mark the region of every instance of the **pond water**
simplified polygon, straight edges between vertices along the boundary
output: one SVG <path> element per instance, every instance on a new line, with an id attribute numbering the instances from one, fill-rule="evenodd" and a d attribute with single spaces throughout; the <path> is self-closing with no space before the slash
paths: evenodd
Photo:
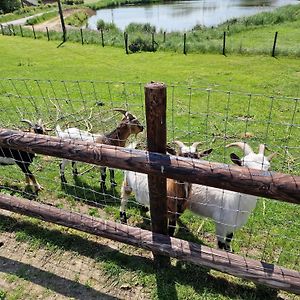
<path id="1" fill-rule="evenodd" d="M 195 25 L 214 26 L 233 18 L 252 15 L 264 11 L 270 11 L 281 6 L 291 4 L 300 4 L 299 0 L 191 0 L 189 1 L 178 1 L 170 3 L 152 4 L 137 6 L 126 6 L 115 8 L 98 10 L 95 15 L 89 18 L 88 25 L 89 29 L 96 29 L 97 20 L 101 19 L 108 23 L 113 22 L 119 28 L 124 30 L 127 25 L 132 22 L 139 23 L 149 23 L 155 26 L 157 30 L 161 29 L 165 31 L 183 31 L 192 29 Z"/>

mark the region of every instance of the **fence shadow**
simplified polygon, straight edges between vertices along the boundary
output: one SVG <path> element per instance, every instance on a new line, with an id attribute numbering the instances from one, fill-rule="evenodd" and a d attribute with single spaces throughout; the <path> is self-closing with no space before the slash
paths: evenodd
<path id="1" fill-rule="evenodd" d="M 111 205 L 120 205 L 119 201 L 116 201 L 116 198 L 120 198 L 119 192 L 115 189 L 109 189 L 104 193 L 100 191 L 100 186 L 93 186 L 87 183 L 86 181 L 82 180 L 80 176 L 76 176 L 74 179 L 74 184 L 68 184 L 62 183 L 61 186 L 62 190 L 68 195 L 72 196 L 74 199 L 82 201 L 87 204 L 93 206 L 102 208 L 105 205 L 109 203 Z"/>
<path id="2" fill-rule="evenodd" d="M 65 251 L 73 251 L 79 254 L 90 258 L 95 259 L 99 262 L 109 262 L 127 270 L 156 276 L 157 294 L 158 299 L 178 299 L 177 293 L 176 284 L 185 285 L 191 287 L 194 291 L 200 295 L 207 292 L 208 290 L 212 293 L 225 295 L 231 297 L 242 299 L 261 299 L 280 300 L 275 290 L 264 287 L 263 289 L 253 287 L 239 284 L 223 278 L 218 278 L 211 274 L 209 269 L 197 266 L 192 264 L 179 261 L 176 264 L 164 269 L 156 269 L 151 259 L 131 254 L 126 254 L 119 251 L 106 245 L 102 245 L 94 241 L 89 240 L 77 235 L 59 231 L 54 229 L 44 228 L 26 221 L 20 221 L 10 216 L 2 215 L 0 222 L 3 231 L 10 232 L 18 232 L 19 230 L 32 237 L 55 246 Z M 55 279 L 53 283 L 49 283 L 51 289 L 60 289 L 54 286 Z M 87 289 L 86 291 L 92 294 L 97 291 Z M 66 284 L 74 284 L 74 281 L 65 281 Z M 39 279 L 33 278 L 29 280 L 34 282 Z M 5 247 L 5 242 L 2 247 Z"/>
<path id="3" fill-rule="evenodd" d="M 108 295 L 100 292 L 92 288 L 75 281 L 62 277 L 52 273 L 30 265 L 22 262 L 16 261 L 6 257 L 0 256 L 0 266 L 2 266 L 1 270 L 7 274 L 15 275 L 26 280 L 43 287 L 65 296 L 80 300 L 91 299 L 115 300 L 119 298 Z"/>

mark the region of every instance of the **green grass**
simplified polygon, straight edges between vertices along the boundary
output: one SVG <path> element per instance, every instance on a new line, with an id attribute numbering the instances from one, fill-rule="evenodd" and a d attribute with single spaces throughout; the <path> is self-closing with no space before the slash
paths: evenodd
<path id="1" fill-rule="evenodd" d="M 24 8 L 21 8 L 13 13 L 1 14 L 0 15 L 0 23 L 3 23 L 18 19 L 36 14 L 43 12 L 45 12 L 51 10 L 58 5 L 54 4 L 55 5 L 48 4 L 46 4 L 48 5 L 32 6 L 28 6 Z"/>
<path id="2" fill-rule="evenodd" d="M 126 55 L 123 49 L 90 45 L 83 46 L 68 42 L 59 47 L 57 42 L 16 37 L 0 36 L 1 77 L 6 79 L 0 81 L 0 127 L 21 127 L 18 119 L 41 117 L 53 128 L 58 116 L 60 125 L 86 127 L 85 118 L 93 125 L 93 132 L 113 128 L 120 116 L 111 114 L 111 107 L 125 107 L 136 113 L 144 124 L 143 86 L 152 80 L 168 83 L 168 140 L 179 138 L 189 141 L 201 140 L 204 148 L 211 146 L 215 149 L 209 160 L 229 162 L 229 152 L 224 149 L 224 143 L 241 138 L 240 134 L 249 131 L 254 135 L 247 141 L 256 148 L 260 142 L 266 142 L 272 150 L 280 154 L 274 159 L 273 170 L 299 174 L 299 107 L 292 97 L 299 97 L 300 60 L 289 57 L 272 58 L 258 55 L 254 56 L 199 54 L 186 55 L 164 52 Z M 103 254 L 97 252 L 100 266 L 108 277 L 120 283 L 143 282 L 144 287 L 154 299 L 187 299 L 270 299 L 272 292 L 258 290 L 250 283 L 217 273 L 213 276 L 204 269 L 174 261 L 171 269 L 157 273 L 148 261 L 134 259 L 121 253 Z M 296 260 L 299 253 L 299 207 L 260 198 L 256 209 L 246 226 L 238 232 L 233 246 L 237 253 L 279 264 L 291 268 L 299 268 Z M 38 197 L 37 201 L 46 202 L 67 209 L 114 220 L 118 220 L 119 192 L 122 173 L 117 171 L 118 188 L 105 196 L 99 192 L 99 170 L 95 169 L 74 181 L 69 167 L 66 176 L 70 184 L 62 188 L 59 183 L 58 160 L 38 156 L 32 169 L 45 189 Z M 87 251 L 86 248 L 80 250 L 81 243 L 56 230 L 41 229 L 41 222 L 26 218 L 26 223 L 18 224 L 4 218 L 0 223 L 0 231 L 7 231 L 13 229 L 19 242 L 27 242 L 32 249 L 44 248 L 50 251 L 58 251 L 70 247 L 79 251 Z M 199 243 L 215 246 L 214 224 L 186 212 L 181 218 L 183 224 L 189 229 L 189 233 L 179 230 L 177 235 Z M 30 192 L 25 193 L 23 176 L 16 166 L 12 167 L 1 167 L 0 183 L 3 187 L 1 192 L 32 198 Z M 144 224 L 136 204 L 132 200 L 129 205 L 130 224 L 149 228 L 149 224 Z M 39 80 L 17 80 L 15 78 L 30 78 Z M 80 173 L 88 167 L 80 164 Z M 289 156 L 283 151 L 288 146 Z"/>
<path id="3" fill-rule="evenodd" d="M 51 19 L 55 17 L 57 17 L 58 13 L 57 11 L 49 11 L 51 12 L 47 12 L 39 16 L 29 19 L 26 21 L 26 25 L 33 25 L 41 23 Z"/>

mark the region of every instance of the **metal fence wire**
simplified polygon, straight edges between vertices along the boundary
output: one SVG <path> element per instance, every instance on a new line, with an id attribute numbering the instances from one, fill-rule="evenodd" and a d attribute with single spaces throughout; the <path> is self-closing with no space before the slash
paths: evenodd
<path id="1" fill-rule="evenodd" d="M 213 148 L 213 152 L 204 159 L 212 162 L 231 163 L 230 153 L 234 152 L 240 156 L 244 155 L 240 149 L 226 148 L 227 144 L 240 141 L 248 143 L 257 154 L 260 143 L 267 146 L 266 154 L 277 153 L 271 162 L 271 170 L 294 175 L 300 175 L 300 157 L 299 153 L 300 127 L 299 98 L 276 96 L 228 91 L 223 91 L 213 86 L 205 87 L 194 87 L 169 85 L 167 97 L 167 139 L 169 144 L 174 146 L 173 142 L 179 140 L 189 145 L 199 141 L 198 150 Z M 28 125 L 19 121 L 25 119 L 35 122 L 40 119 L 48 130 L 48 134 L 55 136 L 55 129 L 58 124 L 63 129 L 74 127 L 87 131 L 91 134 L 110 133 L 118 124 L 124 115 L 115 109 L 123 109 L 135 115 L 141 124 L 145 125 L 144 83 L 85 81 L 36 80 L 28 79 L 6 79 L 0 79 L 0 127 L 28 131 Z M 44 189 L 36 195 L 25 183 L 24 175 L 16 165 L 0 166 L 0 192 L 37 200 L 42 203 L 104 219 L 120 221 L 119 211 L 123 174 L 122 170 L 115 170 L 116 187 L 111 187 L 108 182 L 106 192 L 100 188 L 100 174 L 99 167 L 82 163 L 77 164 L 78 176 L 73 176 L 71 164 L 65 170 L 66 183 L 61 183 L 59 167 L 61 159 L 48 156 L 37 155 L 30 168 Z M 300 243 L 299 235 L 300 229 L 300 206 L 263 198 L 259 198 L 256 206 L 245 225 L 234 234 L 232 246 L 237 254 L 273 263 L 299 271 Z M 199 216 L 187 209 L 180 217 L 174 236 L 210 246 L 216 247 L 216 235 L 214 222 L 210 219 Z M 132 194 L 129 199 L 127 211 L 129 225 L 150 229 L 150 219 Z M 130 136 L 126 145 L 137 140 L 137 148 L 146 149 L 146 127 L 142 133 Z"/>

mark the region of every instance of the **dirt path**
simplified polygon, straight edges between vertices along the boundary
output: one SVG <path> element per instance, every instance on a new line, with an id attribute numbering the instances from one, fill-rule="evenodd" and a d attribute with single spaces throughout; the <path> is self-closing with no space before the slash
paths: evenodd
<path id="1" fill-rule="evenodd" d="M 1 293 L 5 292 L 8 299 L 41 299 L 45 300 L 60 299 L 60 300 L 69 299 L 91 300 L 96 299 L 108 300 L 117 299 L 149 299 L 149 295 L 144 293 L 144 288 L 138 284 L 124 284 L 123 278 L 118 282 L 109 275 L 103 266 L 103 259 L 107 260 L 111 255 L 117 251 L 125 253 L 132 253 L 133 249 L 126 245 L 119 244 L 109 240 L 88 235 L 81 237 L 76 233 L 69 230 L 57 231 L 57 227 L 42 222 L 41 226 L 34 226 L 36 231 L 36 235 L 47 233 L 54 229 L 54 238 L 47 242 L 51 244 L 54 240 L 54 245 L 49 247 L 41 246 L 35 246 L 26 242 L 22 241 L 20 235 L 16 234 L 13 229 L 0 232 L 0 240 L 5 243 L 0 248 L 0 300 L 1 298 Z M 15 214 L 0 210 L 1 218 L 7 218 L 7 222 L 15 222 L 12 220 L 24 221 L 24 218 Z"/>

